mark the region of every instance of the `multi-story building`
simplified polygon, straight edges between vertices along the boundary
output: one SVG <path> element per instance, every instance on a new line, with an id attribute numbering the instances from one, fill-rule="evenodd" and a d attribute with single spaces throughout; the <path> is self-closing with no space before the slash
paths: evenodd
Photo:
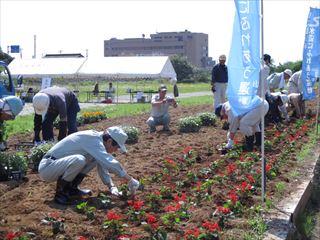
<path id="1" fill-rule="evenodd" d="M 208 67 L 212 65 L 212 59 L 208 55 L 208 34 L 200 33 L 194 33 L 186 30 L 182 32 L 162 32 L 150 35 L 150 38 L 145 38 L 145 35 L 141 38 L 133 38 L 119 39 L 113 38 L 104 41 L 104 57 L 115 56 L 159 56 L 163 55 L 167 56 L 179 54 L 186 57 L 189 62 L 197 67 L 204 68 Z"/>

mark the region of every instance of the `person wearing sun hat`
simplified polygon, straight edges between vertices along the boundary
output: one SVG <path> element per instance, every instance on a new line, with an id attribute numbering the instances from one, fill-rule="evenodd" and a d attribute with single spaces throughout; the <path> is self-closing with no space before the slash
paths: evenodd
<path id="1" fill-rule="evenodd" d="M 271 92 L 273 92 L 277 89 L 283 90 L 284 89 L 286 84 L 292 75 L 292 71 L 289 69 L 285 69 L 283 72 L 279 73 L 275 73 L 270 75 L 267 79 L 269 86 Z"/>
<path id="2" fill-rule="evenodd" d="M 59 131 L 58 140 L 63 139 L 67 134 L 67 129 L 69 134 L 73 133 L 77 131 L 77 114 L 80 110 L 78 100 L 74 93 L 70 91 L 65 88 L 57 87 L 50 87 L 42 90 L 33 97 L 33 105 L 35 113 L 34 120 L 34 142 L 37 143 L 41 141 L 40 137 L 40 133 L 42 129 L 42 136 L 44 141 L 54 141 L 53 124 L 59 114 Z"/>
<path id="3" fill-rule="evenodd" d="M 151 112 L 151 116 L 148 118 L 147 123 L 149 127 L 149 132 L 151 133 L 156 131 L 156 126 L 162 125 L 163 127 L 163 131 L 170 131 L 169 127 L 170 119 L 169 110 L 169 106 L 173 106 L 175 108 L 177 107 L 177 103 L 173 97 L 167 96 L 166 97 L 167 90 L 166 86 L 162 84 L 158 89 L 159 93 L 153 96 L 151 102 L 152 108 Z"/>
<path id="4" fill-rule="evenodd" d="M 64 204 L 71 204 L 73 198 L 87 195 L 91 195 L 91 191 L 86 189 L 81 189 L 78 187 L 85 177 L 93 168 L 97 167 L 97 171 L 103 183 L 109 187 L 111 194 L 118 196 L 122 195 L 114 184 L 110 176 L 109 171 L 128 181 L 128 188 L 133 196 L 139 187 L 139 182 L 128 174 L 120 163 L 116 160 L 112 154 L 116 152 L 120 149 L 123 153 L 127 152 L 125 145 L 128 137 L 121 127 L 114 126 L 108 128 L 104 131 L 100 132 L 93 130 L 79 131 L 68 136 L 52 147 L 44 156 L 39 165 L 39 175 L 42 180 L 49 182 L 57 181 L 56 193 L 54 199 L 57 203 Z"/>

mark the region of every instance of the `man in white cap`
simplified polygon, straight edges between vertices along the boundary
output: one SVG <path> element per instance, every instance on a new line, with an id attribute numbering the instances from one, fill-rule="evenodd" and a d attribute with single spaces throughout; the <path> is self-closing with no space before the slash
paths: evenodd
<path id="1" fill-rule="evenodd" d="M 153 96 L 151 102 L 152 106 L 151 115 L 147 121 L 147 123 L 149 127 L 149 132 L 151 133 L 156 131 L 156 126 L 162 125 L 163 127 L 163 131 L 170 131 L 169 127 L 170 119 L 169 110 L 168 112 L 169 106 L 173 106 L 175 108 L 177 107 L 177 103 L 174 98 L 170 97 L 171 96 L 166 96 L 167 90 L 166 86 L 165 85 L 161 85 L 158 90 L 159 93 Z"/>
<path id="2" fill-rule="evenodd" d="M 59 132 L 58 139 L 59 141 L 64 138 L 67 134 L 67 128 L 68 130 L 68 135 L 77 131 L 77 114 L 80 110 L 78 100 L 74 93 L 70 91 L 65 88 L 57 87 L 50 87 L 42 90 L 33 97 L 33 104 L 35 112 L 34 121 L 34 142 L 36 143 L 41 141 L 40 137 L 40 133 L 42 129 L 42 136 L 44 141 L 50 141 L 54 140 L 53 128 L 53 124 L 58 115 L 60 119 L 59 124 Z"/>
<path id="3" fill-rule="evenodd" d="M 285 69 L 283 72 L 279 73 L 274 73 L 270 75 L 267 79 L 267 80 L 269 84 L 270 91 L 273 92 L 277 89 L 283 90 L 285 87 L 286 83 L 292 75 L 292 71 L 289 69 Z"/>
<path id="4" fill-rule="evenodd" d="M 214 66 L 212 70 L 212 75 L 211 88 L 214 95 L 214 109 L 216 109 L 220 104 L 225 102 L 226 100 L 226 91 L 228 80 L 228 74 L 227 67 L 225 64 L 226 60 L 226 56 L 224 55 L 220 55 L 219 58 L 219 63 Z"/>
<path id="5" fill-rule="evenodd" d="M 23 108 L 23 104 L 20 98 L 19 98 L 15 96 L 7 96 L 1 99 L 0 100 L 0 125 L 4 124 L 3 123 L 3 121 L 12 120 L 21 112 Z M 2 151 L 6 149 L 6 143 L 4 140 L 4 136 L 2 131 L 0 131 L 0 150 Z"/>
<path id="6" fill-rule="evenodd" d="M 225 147 L 227 149 L 232 149 L 234 142 L 234 138 L 238 128 L 242 134 L 245 135 L 245 141 L 244 150 L 249 151 L 253 151 L 254 144 L 261 147 L 261 131 L 259 126 L 261 119 L 261 111 L 262 109 L 265 116 L 268 111 L 269 107 L 268 103 L 265 99 L 264 103 L 261 98 L 261 103 L 255 108 L 245 114 L 236 117 L 233 113 L 230 106 L 229 102 L 225 102 L 224 104 L 220 104 L 215 110 L 215 114 L 222 119 L 227 119 L 229 124 L 229 130 L 227 134 L 227 143 Z"/>
<path id="7" fill-rule="evenodd" d="M 121 127 L 110 127 L 103 132 L 91 130 L 82 131 L 69 135 L 54 146 L 48 151 L 39 164 L 39 176 L 45 181 L 50 182 L 57 181 L 56 193 L 54 199 L 57 203 L 64 204 L 71 204 L 73 197 L 80 197 L 86 195 L 91 195 L 91 191 L 77 188 L 89 171 L 96 167 L 99 175 L 103 183 L 109 187 L 111 194 L 118 196 L 122 195 L 114 184 L 110 176 L 109 172 L 115 173 L 120 177 L 125 179 L 128 183 L 128 188 L 133 196 L 139 187 L 139 181 L 129 176 L 120 163 L 111 155 L 119 149 L 123 152 L 127 152 L 125 144 L 128 137 Z"/>

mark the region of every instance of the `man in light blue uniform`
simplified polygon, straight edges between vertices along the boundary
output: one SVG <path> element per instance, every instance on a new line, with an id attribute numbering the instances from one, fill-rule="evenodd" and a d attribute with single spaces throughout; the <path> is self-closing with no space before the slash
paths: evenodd
<path id="1" fill-rule="evenodd" d="M 88 172 L 97 167 L 98 173 L 104 184 L 108 186 L 113 195 L 120 196 L 122 193 L 118 191 L 111 178 L 109 172 L 112 172 L 127 180 L 129 190 L 133 195 L 139 186 L 139 182 L 127 174 L 121 164 L 111 155 L 120 148 L 123 152 L 127 151 L 124 145 L 128 137 L 124 131 L 118 127 L 111 127 L 102 132 L 91 130 L 83 131 L 71 134 L 52 147 L 43 158 L 39 165 L 39 176 L 45 181 L 50 182 L 57 181 L 57 186 L 54 200 L 58 203 L 63 204 L 69 204 L 72 197 L 86 195 L 91 195 L 91 191 L 79 189 L 78 186 L 82 181 Z"/>

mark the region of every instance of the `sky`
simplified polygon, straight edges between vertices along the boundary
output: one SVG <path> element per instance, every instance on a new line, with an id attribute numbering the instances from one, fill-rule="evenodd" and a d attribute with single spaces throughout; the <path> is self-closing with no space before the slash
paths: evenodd
<path id="1" fill-rule="evenodd" d="M 78 1 L 74 0 L 66 1 L 58 0 L 54 1 L 40 0 L 35 1 L 23 0 L 0 0 L 0 45 L 3 51 L 7 51 L 7 46 L 14 45 L 21 45 L 23 58 L 32 58 L 34 50 L 34 34 L 37 38 L 37 57 L 39 58 L 46 53 L 86 53 L 87 48 L 89 57 L 103 56 L 103 41 L 115 37 L 119 39 L 141 37 L 143 33 L 148 38 L 150 34 L 158 32 L 181 31 L 188 30 L 192 32 L 201 32 L 209 35 L 209 56 L 216 60 L 220 54 L 224 54 L 228 57 L 230 49 L 235 9 L 233 0 L 178 0 L 174 1 L 166 0 L 159 1 L 153 0 L 138 1 L 134 0 L 119 0 L 115 1 L 107 0 L 92 1 L 88 0 Z M 263 16 L 264 22 L 264 52 L 271 55 L 275 64 L 302 59 L 303 48 L 306 24 L 310 6 L 320 8 L 320 0 L 263 0 L 263 6 L 264 12 Z"/>

